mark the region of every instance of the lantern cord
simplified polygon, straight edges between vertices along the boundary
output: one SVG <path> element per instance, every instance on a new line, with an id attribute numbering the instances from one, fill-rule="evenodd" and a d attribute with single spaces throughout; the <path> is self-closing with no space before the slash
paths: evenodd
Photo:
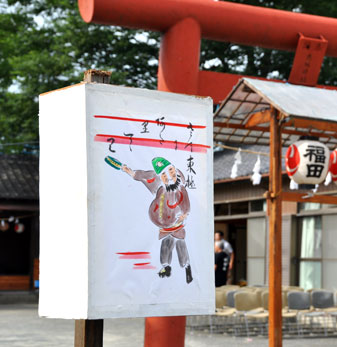
<path id="1" fill-rule="evenodd" d="M 0 220 L 8 221 L 11 220 L 13 219 L 13 220 L 13 221 L 17 219 L 20 219 L 18 220 L 22 219 L 32 217 L 36 215 L 36 213 L 34 214 L 25 215 L 19 216 L 15 216 L 14 219 L 13 218 L 13 216 L 11 217 L 0 217 Z"/>
<path id="2" fill-rule="evenodd" d="M 217 147 L 231 150 L 235 151 L 239 151 L 247 153 L 252 154 L 258 155 L 265 156 L 269 157 L 270 155 L 269 153 L 263 152 L 254 151 L 246 149 L 239 148 L 226 145 L 220 144 L 214 144 L 214 147 Z M 282 156 L 283 159 L 286 156 Z"/>

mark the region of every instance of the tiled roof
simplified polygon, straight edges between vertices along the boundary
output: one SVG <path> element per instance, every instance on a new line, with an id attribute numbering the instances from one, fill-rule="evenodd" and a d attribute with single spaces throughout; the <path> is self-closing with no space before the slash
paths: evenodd
<path id="1" fill-rule="evenodd" d="M 0 199 L 14 199 L 37 200 L 39 197 L 39 162 L 38 158 L 32 155 L 24 154 L 15 155 L 13 154 L 0 154 Z"/>
<path id="2" fill-rule="evenodd" d="M 227 143 L 240 143 L 244 145 L 269 145 L 270 136 L 268 123 L 270 123 L 271 109 L 277 110 L 282 116 L 283 125 L 280 141 L 283 147 L 287 147 L 296 141 L 302 136 L 308 136 L 308 128 L 311 136 L 317 137 L 318 141 L 323 143 L 333 150 L 337 145 L 337 131 L 335 126 L 337 122 L 337 91 L 313 87 L 302 86 L 270 81 L 265 81 L 249 78 L 242 78 L 216 111 L 214 115 L 213 141 Z"/>
<path id="3" fill-rule="evenodd" d="M 230 179 L 232 168 L 235 161 L 235 155 L 237 151 L 225 149 L 218 151 L 214 152 L 214 179 L 215 181 L 227 179 Z M 249 176 L 253 175 L 253 170 L 255 163 L 257 159 L 257 155 L 248 153 L 242 151 L 241 154 L 242 164 L 238 165 L 238 177 Z M 240 147 L 243 149 L 247 149 L 251 151 L 269 153 L 269 146 L 257 145 L 245 145 Z M 269 156 L 260 155 L 260 160 L 261 161 L 260 168 L 260 172 L 261 174 L 269 172 Z M 282 171 L 285 170 L 284 161 L 283 159 L 282 164 Z M 283 148 L 283 156 L 285 153 L 287 148 Z"/>

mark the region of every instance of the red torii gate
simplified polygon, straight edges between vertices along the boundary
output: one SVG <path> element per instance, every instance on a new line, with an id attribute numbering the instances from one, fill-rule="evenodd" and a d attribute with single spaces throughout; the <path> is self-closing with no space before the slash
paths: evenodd
<path id="1" fill-rule="evenodd" d="M 326 55 L 337 57 L 336 19 L 258 7 L 226 2 L 218 2 L 211 0 L 167 0 L 163 1 L 149 0 L 79 0 L 79 7 L 81 15 L 86 22 L 91 22 L 157 31 L 164 33 L 161 44 L 158 77 L 158 89 L 161 90 L 206 96 L 211 96 L 216 103 L 224 98 L 241 76 L 199 70 L 200 41 L 202 37 L 208 39 L 283 50 L 294 50 L 298 48 L 289 82 L 308 85 L 315 85 L 319 74 L 321 63 L 326 51 Z"/>
<path id="2" fill-rule="evenodd" d="M 81 16 L 85 21 L 108 25 L 117 25 L 125 27 L 163 32 L 160 51 L 158 77 L 158 90 L 212 97 L 216 104 L 223 99 L 242 76 L 199 70 L 201 38 L 275 49 L 297 51 L 289 79 L 291 83 L 315 86 L 319 75 L 321 64 L 325 55 L 337 57 L 337 19 L 283 11 L 228 2 L 217 2 L 213 0 L 96 0 L 78 0 Z M 162 318 L 148 318 L 146 322 L 145 346 L 177 347 L 184 346 L 185 326 L 185 317 L 164 317 Z M 269 340 L 271 346 L 282 346 L 282 335 L 279 330 L 282 325 L 282 319 L 275 308 L 275 295 L 270 295 L 270 333 Z"/>

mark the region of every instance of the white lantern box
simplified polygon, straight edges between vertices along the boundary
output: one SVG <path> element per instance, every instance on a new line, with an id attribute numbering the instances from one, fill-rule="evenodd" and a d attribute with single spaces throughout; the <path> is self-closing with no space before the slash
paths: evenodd
<path id="1" fill-rule="evenodd" d="M 120 317 L 170 316 L 214 313 L 213 200 L 212 99 L 94 83 L 82 83 L 77 85 L 40 95 L 40 288 L 39 315 L 47 317 L 77 319 L 98 319 Z M 170 247 L 168 251 L 162 251 L 163 242 Z M 165 172 L 165 181 L 174 183 L 166 186 L 162 176 Z"/>
<path id="2" fill-rule="evenodd" d="M 300 140 L 291 145 L 286 152 L 285 164 L 287 173 L 290 178 L 298 184 L 313 184 L 313 185 L 322 183 L 325 179 L 329 169 L 330 152 L 327 146 L 317 141 L 309 140 Z"/>

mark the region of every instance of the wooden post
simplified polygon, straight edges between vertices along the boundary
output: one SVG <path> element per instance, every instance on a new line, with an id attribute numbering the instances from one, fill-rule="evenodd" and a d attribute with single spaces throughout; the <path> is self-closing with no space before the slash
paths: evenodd
<path id="1" fill-rule="evenodd" d="M 282 249 L 282 203 L 281 192 L 282 188 L 281 161 L 281 127 L 277 118 L 277 113 L 273 109 L 270 124 L 270 163 L 269 192 L 268 196 L 269 202 L 269 347 L 282 347 L 282 292 L 281 288 L 282 280 L 282 265 L 281 261 Z"/>
<path id="2" fill-rule="evenodd" d="M 85 71 L 83 81 L 89 83 L 100 83 L 109 84 L 110 82 L 111 72 L 107 71 L 91 69 Z"/>
<path id="3" fill-rule="evenodd" d="M 103 347 L 103 327 L 104 323 L 103 319 L 95 320 L 85 320 L 75 320 L 75 330 L 74 347 Z M 109 84 L 111 72 L 91 69 L 84 72 L 84 76 L 83 81 L 87 83 L 102 83 Z"/>
<path id="4" fill-rule="evenodd" d="M 75 332 L 74 347 L 103 347 L 103 319 L 98 320 L 75 320 Z"/>

